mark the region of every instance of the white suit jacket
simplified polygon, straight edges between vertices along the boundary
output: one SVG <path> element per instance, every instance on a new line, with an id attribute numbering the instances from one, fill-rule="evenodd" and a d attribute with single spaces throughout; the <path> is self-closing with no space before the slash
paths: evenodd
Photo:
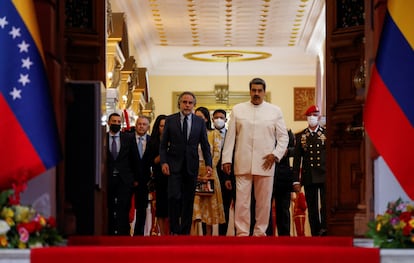
<path id="1" fill-rule="evenodd" d="M 289 140 L 286 127 L 281 109 L 278 106 L 265 102 L 259 105 L 254 105 L 250 101 L 235 105 L 232 110 L 229 122 L 222 154 L 222 163 L 233 163 L 233 151 L 234 153 L 234 175 L 241 175 L 249 174 L 267 176 L 274 176 L 275 164 L 271 169 L 266 171 L 262 169 L 263 157 L 272 152 L 279 160 L 284 156 Z"/>

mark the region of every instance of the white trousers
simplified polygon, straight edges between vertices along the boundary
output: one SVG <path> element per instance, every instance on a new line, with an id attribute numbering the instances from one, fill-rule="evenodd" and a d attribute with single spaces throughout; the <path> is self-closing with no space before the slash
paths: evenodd
<path id="1" fill-rule="evenodd" d="M 236 236 L 248 236 L 250 231 L 250 224 L 251 220 L 250 216 L 251 196 L 252 186 L 254 183 L 254 194 L 256 202 L 255 211 L 255 217 L 256 221 L 253 232 L 253 236 L 266 236 L 266 231 L 268 226 L 271 206 L 271 200 L 273 188 L 273 184 L 274 176 L 243 175 L 236 175 L 236 191 L 235 214 L 235 220 Z"/>

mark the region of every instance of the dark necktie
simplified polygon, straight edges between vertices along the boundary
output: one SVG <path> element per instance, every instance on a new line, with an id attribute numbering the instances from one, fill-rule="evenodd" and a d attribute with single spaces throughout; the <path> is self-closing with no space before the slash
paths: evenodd
<path id="1" fill-rule="evenodd" d="M 183 122 L 183 135 L 185 139 L 186 141 L 188 136 L 188 134 L 187 136 L 188 131 L 187 116 L 185 116 Z"/>
<path id="2" fill-rule="evenodd" d="M 225 131 L 223 128 L 221 131 L 220 129 L 221 140 L 220 147 L 222 148 L 224 144 L 225 136 Z"/>
<path id="3" fill-rule="evenodd" d="M 117 136 L 112 136 L 111 152 L 112 155 L 114 159 L 116 159 L 118 154 L 117 149 L 116 137 Z"/>
<path id="4" fill-rule="evenodd" d="M 138 143 L 138 147 L 140 158 L 142 158 L 143 154 L 143 138 L 141 137 L 137 138 L 139 139 Z"/>

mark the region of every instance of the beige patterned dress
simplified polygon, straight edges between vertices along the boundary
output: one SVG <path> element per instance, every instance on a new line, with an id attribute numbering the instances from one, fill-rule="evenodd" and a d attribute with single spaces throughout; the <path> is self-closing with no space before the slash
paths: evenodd
<path id="1" fill-rule="evenodd" d="M 219 130 L 212 130 L 208 132 L 208 140 L 211 147 L 213 171 L 211 178 L 214 179 L 214 186 L 215 192 L 211 195 L 196 195 L 194 201 L 193 220 L 198 220 L 209 225 L 220 224 L 225 223 L 225 219 L 223 205 L 220 183 L 217 172 L 216 167 L 218 162 L 220 158 L 221 148 L 220 149 L 221 141 L 221 136 Z M 201 152 L 200 154 L 199 177 L 205 178 L 206 174 L 206 169 L 204 161 Z"/>

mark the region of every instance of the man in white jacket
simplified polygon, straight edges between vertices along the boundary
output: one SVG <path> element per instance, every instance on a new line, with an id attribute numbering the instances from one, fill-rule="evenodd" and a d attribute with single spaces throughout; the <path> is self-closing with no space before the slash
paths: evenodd
<path id="1" fill-rule="evenodd" d="M 237 236 L 248 236 L 250 227 L 250 210 L 252 186 L 254 183 L 254 193 L 256 201 L 255 211 L 256 217 L 256 221 L 253 232 L 253 236 L 265 236 L 266 230 L 268 226 L 273 185 L 275 164 L 282 158 L 286 151 L 289 139 L 282 112 L 280 108 L 264 101 L 266 89 L 266 84 L 264 80 L 259 78 L 255 78 L 249 82 L 251 101 L 235 105 L 232 110 L 222 154 L 223 172 L 230 174 L 234 153 L 234 172 L 236 180 L 235 225 Z"/>

